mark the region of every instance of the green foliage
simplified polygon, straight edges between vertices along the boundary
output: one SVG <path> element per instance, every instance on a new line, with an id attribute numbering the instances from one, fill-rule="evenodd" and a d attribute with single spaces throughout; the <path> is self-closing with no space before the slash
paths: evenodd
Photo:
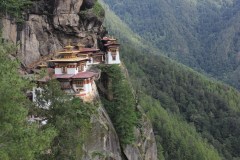
<path id="1" fill-rule="evenodd" d="M 140 93 L 144 92 L 161 102 L 163 108 L 167 110 L 169 113 L 173 113 L 182 117 L 188 122 L 192 124 L 196 127 L 197 132 L 201 133 L 202 137 L 207 139 L 219 152 L 223 156 L 227 159 L 232 159 L 235 157 L 239 157 L 239 150 L 237 146 L 240 142 L 238 137 L 240 121 L 239 122 L 240 110 L 240 93 L 228 86 L 213 80 L 209 80 L 205 77 L 182 65 L 176 63 L 170 60 L 160 56 L 148 55 L 147 57 L 139 52 L 132 50 L 130 46 L 125 46 L 122 50 L 123 56 L 128 67 L 131 75 L 135 78 L 134 84 L 140 83 L 135 87 L 141 86 Z M 132 63 L 134 60 L 136 62 L 134 67 Z"/>
<path id="2" fill-rule="evenodd" d="M 155 47 L 161 50 L 166 55 L 200 71 L 211 75 L 218 79 L 223 80 L 233 85 L 238 88 L 240 88 L 239 64 L 239 45 L 240 43 L 238 23 L 240 7 L 240 2 L 232 0 L 176 0 L 172 1 L 164 0 L 130 0 L 119 0 L 115 1 L 109 0 L 104 0 L 115 13 L 136 33 Z M 112 21 L 107 19 L 106 19 L 106 21 Z"/>
<path id="3" fill-rule="evenodd" d="M 103 8 L 99 2 L 96 2 L 93 7 L 93 11 L 95 15 L 97 15 L 99 17 L 103 17 L 105 13 L 104 9 Z"/>
<path id="4" fill-rule="evenodd" d="M 100 18 L 101 19 L 105 17 L 105 12 L 101 4 L 97 1 L 93 4 L 95 5 L 91 8 L 83 8 L 80 12 L 80 14 L 79 12 L 81 18 L 84 19 L 89 19 L 90 16 L 91 18 L 94 14 L 96 17 L 96 18 Z"/>
<path id="5" fill-rule="evenodd" d="M 163 159 L 170 160 L 174 159 L 195 160 L 203 160 L 207 159 L 212 160 L 219 160 L 221 159 L 217 151 L 202 138 L 200 134 L 197 133 L 193 125 L 190 125 L 180 117 L 178 115 L 169 113 L 162 107 L 158 101 L 150 97 L 145 95 L 141 95 L 140 103 L 151 120 L 153 124 L 155 131 L 155 136 L 157 141 L 158 147 L 158 155 L 159 159 Z"/>
<path id="6" fill-rule="evenodd" d="M 24 91 L 27 90 L 30 83 L 27 81 L 21 78 L 18 72 L 20 65 L 17 61 L 14 61 L 9 58 L 10 53 L 16 49 L 12 46 L 4 43 L 0 43 L 0 107 L 0 159 L 30 159 L 34 159 L 49 148 L 51 140 L 53 139 L 56 133 L 54 129 L 50 126 L 48 129 L 44 130 L 36 124 L 27 122 L 28 111 L 28 107 L 30 107 L 31 102 L 27 100 Z"/>
<path id="7" fill-rule="evenodd" d="M 135 140 L 134 131 L 134 127 L 136 126 L 137 122 L 137 118 L 135 104 L 135 99 L 133 95 L 132 90 L 121 69 L 118 65 L 103 65 L 98 67 L 102 70 L 102 78 L 99 83 L 103 83 L 107 89 L 108 95 L 109 93 L 111 98 L 108 98 L 109 96 L 102 96 L 102 101 L 113 123 L 119 137 L 122 145 L 130 144 Z"/>
<path id="8" fill-rule="evenodd" d="M 42 156 L 41 159 L 58 159 L 82 159 L 82 147 L 83 143 L 89 132 L 91 128 L 91 124 L 90 121 L 91 115 L 95 113 L 95 107 L 90 104 L 84 103 L 78 98 L 71 97 L 61 90 L 59 82 L 55 80 L 51 80 L 47 85 L 42 86 L 42 92 L 38 94 L 36 110 L 36 114 L 40 117 L 44 117 L 48 121 L 44 128 L 54 126 L 58 132 L 58 134 L 52 142 L 51 147 L 51 155 Z M 44 107 L 48 106 L 48 109 L 40 108 L 38 106 Z"/>
<path id="9" fill-rule="evenodd" d="M 2 14 L 6 14 L 6 13 L 16 18 L 17 21 L 21 21 L 22 19 L 22 12 L 24 9 L 32 4 L 31 0 L 1 0 L 0 3 L 0 11 Z"/>

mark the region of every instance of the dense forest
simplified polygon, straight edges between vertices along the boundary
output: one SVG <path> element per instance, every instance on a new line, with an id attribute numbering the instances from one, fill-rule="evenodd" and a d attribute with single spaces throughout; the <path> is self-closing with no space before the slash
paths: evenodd
<path id="1" fill-rule="evenodd" d="M 213 79 L 211 80 L 193 70 L 166 57 L 154 54 L 157 50 L 152 47 L 150 51 L 144 42 L 145 41 L 136 35 L 118 18 L 108 9 L 106 15 L 108 17 L 105 22 L 111 34 L 117 34 L 124 44 L 121 48 L 121 53 L 123 60 L 129 71 L 138 98 L 141 104 L 151 119 L 153 124 L 158 142 L 159 158 L 162 159 L 237 159 L 240 157 L 239 153 L 239 131 L 238 127 L 240 124 L 240 93 L 231 87 Z M 117 23 L 119 28 L 113 27 Z"/>
<path id="2" fill-rule="evenodd" d="M 119 0 L 115 1 L 109 0 L 104 0 L 114 11 L 132 30 L 138 34 L 148 42 L 163 51 L 164 54 L 185 64 L 198 70 L 225 81 L 239 89 L 240 71 L 239 65 L 240 61 L 239 56 L 240 50 L 239 46 L 240 42 L 239 35 L 240 31 L 239 27 L 240 9 L 240 2 L 236 0 L 204 0 L 206 1 L 196 0 L 191 1 L 187 0 L 176 0 L 172 1 L 164 0 L 144 0 L 140 1 L 134 0 Z"/>

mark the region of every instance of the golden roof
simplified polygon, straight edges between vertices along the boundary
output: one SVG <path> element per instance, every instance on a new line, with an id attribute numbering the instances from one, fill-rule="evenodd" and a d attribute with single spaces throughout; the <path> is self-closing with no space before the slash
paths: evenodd
<path id="1" fill-rule="evenodd" d="M 88 60 L 88 58 L 74 57 L 76 58 L 63 58 L 51 60 L 48 61 L 51 62 L 75 62 L 78 61 L 76 62 L 81 61 Z"/>
<path id="2" fill-rule="evenodd" d="M 61 51 L 57 53 L 59 54 L 75 54 L 80 52 L 77 50 L 72 50 L 70 51 Z"/>

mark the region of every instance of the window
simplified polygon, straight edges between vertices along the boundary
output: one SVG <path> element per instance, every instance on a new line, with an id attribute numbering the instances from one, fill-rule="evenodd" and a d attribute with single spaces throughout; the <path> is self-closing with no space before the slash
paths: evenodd
<path id="1" fill-rule="evenodd" d="M 84 64 L 80 64 L 80 66 L 78 66 L 78 72 L 82 72 L 84 69 Z"/>
<path id="2" fill-rule="evenodd" d="M 67 67 L 61 67 L 62 71 L 62 73 L 67 73 Z"/>
<path id="3" fill-rule="evenodd" d="M 116 58 L 116 53 L 112 53 L 112 60 L 114 60 L 115 62 Z"/>
<path id="4" fill-rule="evenodd" d="M 103 56 L 97 56 L 93 58 L 94 63 L 101 63 L 103 58 L 101 57 Z"/>
<path id="5" fill-rule="evenodd" d="M 75 82 L 76 86 L 77 87 L 83 87 L 84 84 L 83 81 L 77 81 Z"/>
<path id="6" fill-rule="evenodd" d="M 109 51 L 112 52 L 117 52 L 117 49 L 115 48 L 110 48 Z"/>
<path id="7" fill-rule="evenodd" d="M 71 86 L 69 82 L 61 82 L 60 84 L 62 89 L 70 89 L 71 87 Z"/>

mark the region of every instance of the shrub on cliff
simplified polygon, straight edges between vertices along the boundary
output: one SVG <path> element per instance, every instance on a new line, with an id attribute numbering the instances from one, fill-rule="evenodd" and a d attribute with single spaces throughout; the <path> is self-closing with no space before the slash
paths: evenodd
<path id="1" fill-rule="evenodd" d="M 27 7 L 32 4 L 31 0 L 1 0 L 0 3 L 0 12 L 3 14 L 8 14 L 16 18 L 17 20 L 21 20 L 22 18 L 22 11 Z"/>
<path id="2" fill-rule="evenodd" d="M 121 144 L 125 145 L 127 144 L 131 144 L 135 138 L 134 133 L 134 127 L 136 126 L 137 122 L 137 114 L 135 108 L 135 99 L 132 92 L 130 85 L 126 78 L 125 78 L 121 69 L 118 65 L 107 65 L 109 66 L 104 65 L 99 67 L 102 71 L 104 73 L 108 76 L 108 80 L 112 82 L 107 90 L 113 93 L 112 94 L 113 99 L 109 99 L 105 97 L 102 97 L 103 104 L 107 111 L 113 123 L 118 135 L 120 139 Z M 102 82 L 105 83 L 107 82 Z"/>

